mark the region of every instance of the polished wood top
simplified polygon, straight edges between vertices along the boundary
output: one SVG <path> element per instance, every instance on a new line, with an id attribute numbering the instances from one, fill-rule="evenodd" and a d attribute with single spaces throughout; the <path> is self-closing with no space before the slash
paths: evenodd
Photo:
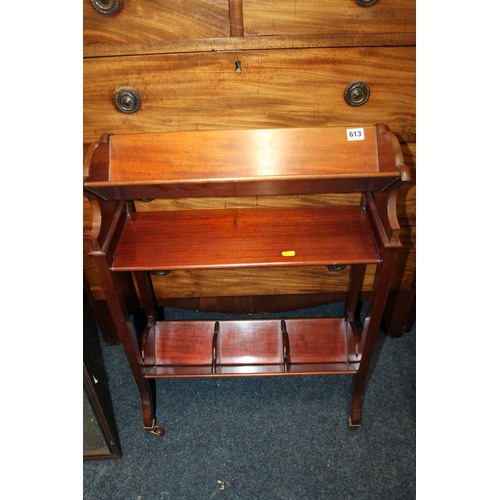
<path id="1" fill-rule="evenodd" d="M 85 187 L 107 199 L 137 199 L 149 197 L 223 196 L 240 195 L 291 194 L 383 190 L 397 180 L 403 180 L 407 173 L 399 143 L 385 125 L 360 127 L 337 127 L 178 132 L 141 134 L 107 135 L 89 147 L 85 168 Z M 352 129 L 364 136 L 352 141 Z"/>
<path id="2" fill-rule="evenodd" d="M 307 176 L 321 176 L 335 174 L 358 174 L 362 172 L 377 172 L 378 168 L 374 127 L 365 128 L 365 140 L 348 142 L 345 128 L 277 129 L 185 132 L 162 134 L 118 135 L 110 137 L 110 162 L 109 181 L 130 182 L 162 180 L 167 181 L 189 180 L 196 181 L 247 179 L 258 177 Z"/>

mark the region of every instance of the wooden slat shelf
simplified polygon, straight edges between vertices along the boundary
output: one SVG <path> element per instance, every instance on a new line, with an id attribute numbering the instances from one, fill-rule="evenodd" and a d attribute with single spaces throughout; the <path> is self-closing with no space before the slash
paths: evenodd
<path id="1" fill-rule="evenodd" d="M 348 322 L 342 318 L 312 318 L 310 319 L 213 321 L 161 321 L 150 325 L 143 334 L 144 375 L 150 378 L 262 375 L 330 374 L 355 374 L 359 358 L 355 354 L 354 340 Z"/>
<path id="2" fill-rule="evenodd" d="M 126 222 L 114 256 L 112 271 L 149 270 L 165 270 L 234 267 L 350 264 L 362 262 L 375 263 L 379 261 L 378 250 L 367 215 L 360 206 L 335 206 L 324 207 L 212 210 L 165 212 L 133 212 Z M 294 252 L 293 256 L 284 256 L 282 252 Z"/>
<path id="3" fill-rule="evenodd" d="M 153 379 L 164 378 L 188 378 L 229 377 L 260 376 L 279 376 L 324 375 L 353 375 L 357 373 L 358 363 L 316 363 L 302 364 L 298 363 L 290 366 L 290 370 L 285 372 L 282 364 L 268 365 L 237 365 L 229 367 L 223 366 L 218 368 L 217 373 L 213 374 L 210 366 L 203 365 L 199 366 L 161 366 L 145 367 L 143 374 L 144 378 Z"/>
<path id="4" fill-rule="evenodd" d="M 212 377 L 353 374 L 350 427 L 360 426 L 362 395 L 374 344 L 381 320 L 400 243 L 396 207 L 397 190 L 410 178 L 398 141 L 384 124 L 371 127 L 344 127 L 147 134 L 112 136 L 106 134 L 89 148 L 84 167 L 84 187 L 92 209 L 92 225 L 88 241 L 105 294 L 141 396 L 144 426 L 154 434 L 163 435 L 164 430 L 155 424 L 150 379 L 177 377 Z M 214 321 L 161 321 L 150 276 L 152 271 L 254 268 L 349 265 L 349 281 L 343 318 L 254 319 Z M 321 206 L 261 207 L 155 211 L 136 211 L 136 200 L 223 197 L 246 195 L 305 195 L 324 193 L 359 193 L 359 204 Z M 116 277 L 132 271 L 148 322 L 139 347 Z M 360 324 L 358 304 L 367 264 L 376 266 L 367 319 Z"/>

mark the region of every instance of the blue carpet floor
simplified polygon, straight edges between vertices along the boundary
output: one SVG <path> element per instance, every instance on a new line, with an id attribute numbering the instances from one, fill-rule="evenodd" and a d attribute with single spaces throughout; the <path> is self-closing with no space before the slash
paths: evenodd
<path id="1" fill-rule="evenodd" d="M 138 393 L 121 346 L 107 346 L 102 342 L 88 305 L 84 304 L 84 354 L 94 362 L 102 362 L 101 382 L 108 385 L 122 455 L 121 459 L 83 462 L 83 500 L 206 500 L 214 498 L 261 500 L 318 500 L 323 499 L 382 500 L 408 500 L 416 497 L 416 387 L 415 376 L 416 326 L 401 338 L 392 338 L 380 332 L 364 401 L 362 426 L 355 431 L 348 428 L 351 376 L 268 377 L 217 379 L 174 379 L 157 381 L 157 421 L 166 431 L 164 438 L 153 436 L 142 429 L 142 414 Z M 343 304 L 336 304 L 295 312 L 294 316 L 341 315 Z M 169 309 L 167 314 L 178 319 L 186 318 L 193 313 Z"/>

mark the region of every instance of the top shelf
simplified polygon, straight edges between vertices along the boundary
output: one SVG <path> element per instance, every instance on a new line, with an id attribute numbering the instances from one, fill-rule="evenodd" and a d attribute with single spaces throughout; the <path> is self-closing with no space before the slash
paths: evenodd
<path id="1" fill-rule="evenodd" d="M 382 191 L 408 175 L 398 141 L 384 124 L 365 127 L 336 127 L 154 133 L 148 134 L 104 135 L 100 141 L 91 145 L 86 156 L 85 169 L 86 173 L 85 188 L 104 199 L 169 198 L 211 196 L 298 194 L 329 192 Z"/>

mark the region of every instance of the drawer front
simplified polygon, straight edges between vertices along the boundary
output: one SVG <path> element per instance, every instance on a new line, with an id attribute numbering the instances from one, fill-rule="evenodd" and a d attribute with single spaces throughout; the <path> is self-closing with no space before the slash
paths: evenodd
<path id="1" fill-rule="evenodd" d="M 385 123 L 404 141 L 413 142 L 415 134 L 415 47 L 365 48 L 278 50 L 192 54 L 153 55 L 144 57 L 97 58 L 84 60 L 84 142 L 89 143 L 99 139 L 102 133 L 136 133 L 204 129 L 303 127 Z M 136 90 L 141 102 L 139 110 L 131 114 L 120 112 L 115 103 L 115 94 L 124 87 Z M 364 105 L 354 107 L 345 102 L 344 93 L 347 86 L 356 81 L 364 81 L 370 89 L 370 97 Z"/>
<path id="2" fill-rule="evenodd" d="M 387 32 L 392 33 L 415 32 L 416 14 L 416 0 L 380 0 L 370 6 L 359 6 L 355 0 L 316 0 L 312 2 L 301 2 L 286 0 L 243 0 L 243 12 L 244 32 L 245 36 L 282 35 L 318 35 L 340 33 L 380 33 Z"/>
<path id="3" fill-rule="evenodd" d="M 109 44 L 147 42 L 166 40 L 179 40 L 228 37 L 230 28 L 228 0 L 135 0 L 121 1 L 121 5 L 118 11 L 112 14 L 102 14 L 93 7 L 91 0 L 84 0 L 83 9 L 83 34 L 84 44 L 94 44 L 98 43 Z"/>

